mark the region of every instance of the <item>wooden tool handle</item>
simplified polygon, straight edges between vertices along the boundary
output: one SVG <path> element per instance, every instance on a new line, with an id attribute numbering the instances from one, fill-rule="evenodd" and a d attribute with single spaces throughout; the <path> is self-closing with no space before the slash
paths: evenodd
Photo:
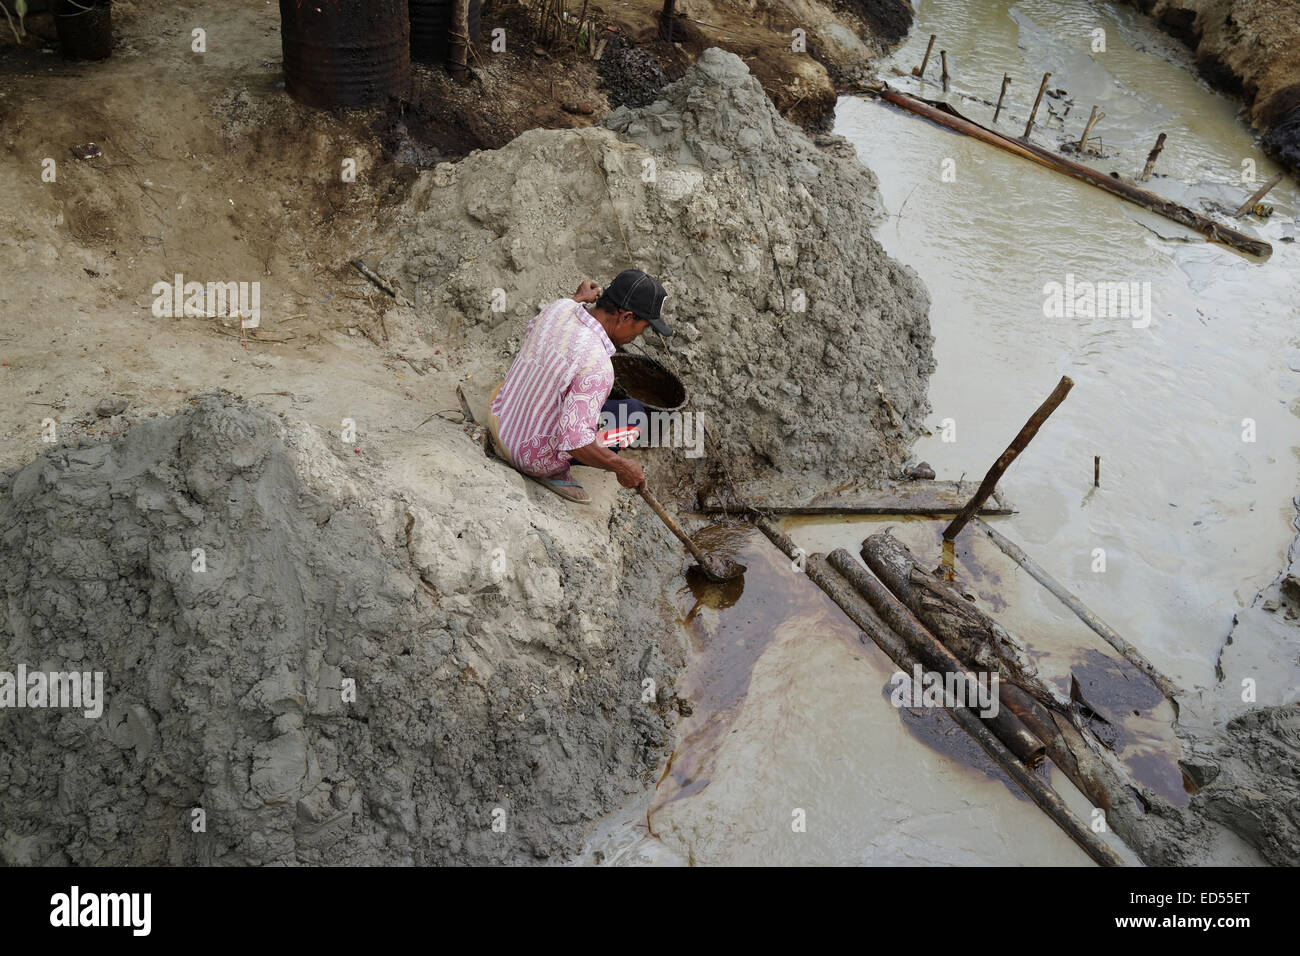
<path id="1" fill-rule="evenodd" d="M 637 490 L 642 498 L 646 501 L 659 517 L 689 550 L 702 567 L 708 567 L 708 561 L 696 546 L 690 537 L 686 535 L 673 518 L 647 488 L 644 484 Z"/>

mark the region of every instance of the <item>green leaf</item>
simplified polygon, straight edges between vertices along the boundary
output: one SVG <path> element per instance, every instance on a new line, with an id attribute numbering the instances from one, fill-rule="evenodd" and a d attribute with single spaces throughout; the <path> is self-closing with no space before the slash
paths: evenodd
<path id="1" fill-rule="evenodd" d="M 15 0 L 15 11 L 20 20 L 23 19 L 28 11 L 28 5 L 26 0 Z"/>

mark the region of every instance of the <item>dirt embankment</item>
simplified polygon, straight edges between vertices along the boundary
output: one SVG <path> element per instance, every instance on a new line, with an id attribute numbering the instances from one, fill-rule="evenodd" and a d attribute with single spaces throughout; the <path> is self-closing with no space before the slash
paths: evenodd
<path id="1" fill-rule="evenodd" d="M 541 303 L 568 294 L 585 275 L 608 276 L 633 265 L 659 276 L 670 294 L 667 314 L 676 331 L 667 350 L 653 340 L 644 347 L 679 370 L 715 443 L 699 461 L 707 473 L 721 467 L 738 480 L 769 471 L 872 482 L 895 474 L 927 411 L 926 384 L 933 368 L 927 294 L 913 272 L 889 259 L 869 231 L 878 214 L 874 176 L 857 162 L 821 151 L 779 115 L 739 57 L 711 49 L 660 100 L 640 110 L 620 109 L 603 120 L 606 130 L 529 132 L 505 148 L 422 174 L 382 250 L 385 269 L 400 276 L 435 323 L 433 334 L 502 356 L 512 355 L 524 324 Z M 678 478 L 692 460 L 675 457 L 655 466 Z"/>
<path id="2" fill-rule="evenodd" d="M 1215 88 L 1243 98 L 1251 124 L 1263 132 L 1262 147 L 1296 173 L 1300 173 L 1300 7 L 1290 0 L 1126 0 L 1154 18 L 1162 29 L 1186 43 L 1193 50 L 1198 70 Z"/>
<path id="3" fill-rule="evenodd" d="M 454 415 L 456 385 L 491 387 L 538 300 L 570 293 L 582 277 L 606 281 L 628 254 L 604 200 L 605 178 L 636 260 L 663 273 L 680 299 L 673 353 L 701 407 L 716 415 L 736 470 L 817 468 L 872 477 L 894 468 L 920 422 L 930 358 L 925 294 L 912 275 L 889 261 L 870 237 L 874 180 L 854 163 L 820 151 L 778 115 L 738 58 L 712 53 L 656 108 L 620 114 L 626 130 L 533 130 L 506 148 L 416 174 L 384 140 L 397 120 L 379 110 L 332 117 L 296 107 L 275 84 L 279 37 L 261 10 L 220 22 L 207 2 L 175 10 L 123 3 L 121 24 L 135 52 L 61 76 L 20 69 L 5 96 L 0 256 L 5 314 L 25 317 L 4 330 L 0 528 L 7 611 L 0 619 L 0 668 L 103 672 L 108 706 L 98 721 L 58 708 L 0 714 L 0 859 L 7 863 L 485 862 L 553 857 L 575 847 L 587 822 L 641 786 L 662 758 L 678 712 L 673 673 L 683 660 L 666 590 L 680 585 L 681 550 L 654 518 L 603 474 L 583 475 L 596 502 L 581 512 L 490 459 Z M 157 314 L 153 285 L 184 279 L 261 283 L 261 326 L 243 342 L 230 316 Z M 419 302 L 394 308 L 347 264 L 369 248 Z M 677 447 L 643 453 L 647 470 L 669 486 L 702 466 Z M 195 10 L 225 31 L 204 60 L 194 60 L 186 42 Z M 848 403 L 865 419 L 848 433 L 828 428 Z M 67 149 L 94 139 L 104 162 L 72 160 Z M 357 182 L 339 180 L 342 158 L 356 159 Z M 58 180 L 40 180 L 45 157 L 58 157 Z M 496 287 L 507 292 L 508 311 L 491 310 Z M 661 138 L 676 121 L 681 142 Z"/>

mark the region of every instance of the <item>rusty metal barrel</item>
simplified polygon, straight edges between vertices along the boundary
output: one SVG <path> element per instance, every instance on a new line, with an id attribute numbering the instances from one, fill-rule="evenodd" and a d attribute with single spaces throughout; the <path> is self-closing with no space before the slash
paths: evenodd
<path id="1" fill-rule="evenodd" d="M 411 88 L 409 0 L 280 0 L 282 44 L 287 93 L 303 104 L 325 108 L 363 106 L 381 103 L 390 97 L 405 97 Z"/>
<path id="2" fill-rule="evenodd" d="M 411 57 L 419 62 L 440 63 L 447 59 L 450 48 L 450 31 L 452 22 L 453 0 L 409 0 L 411 37 Z M 468 14 L 470 41 L 478 43 L 481 24 L 481 0 L 470 0 Z"/>

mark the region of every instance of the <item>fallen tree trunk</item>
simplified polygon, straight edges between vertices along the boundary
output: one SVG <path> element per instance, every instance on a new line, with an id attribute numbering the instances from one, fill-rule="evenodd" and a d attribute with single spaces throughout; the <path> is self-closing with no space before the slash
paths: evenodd
<path id="1" fill-rule="evenodd" d="M 975 713 L 964 707 L 944 707 L 957 723 L 962 726 L 1023 791 L 1093 860 L 1103 866 L 1125 866 L 1123 858 L 1075 815 L 1054 790 L 1021 762 Z M 906 644 L 879 616 L 854 588 L 832 569 L 824 557 L 816 554 L 808 556 L 768 519 L 760 515 L 753 522 L 772 542 L 793 561 L 806 556 L 805 569 L 809 579 L 828 595 L 899 668 L 910 674 L 917 663 Z"/>
<path id="2" fill-rule="evenodd" d="M 1048 756 L 1095 807 L 1104 811 L 1106 821 L 1143 859 L 1162 859 L 1161 839 L 1144 820 L 1150 806 L 1164 801 L 1136 783 L 1117 756 L 1088 729 L 1078 706 L 1067 696 L 1040 678 L 1021 641 L 941 579 L 920 567 L 909 551 L 886 531 L 863 540 L 862 558 L 890 591 L 959 657 L 972 653 L 971 663 L 993 659 L 1003 668 L 999 699 L 1044 745 Z"/>
<path id="3" fill-rule="evenodd" d="M 936 104 L 883 86 L 870 91 L 882 99 L 915 114 L 1096 186 L 1120 198 L 1145 208 L 1194 230 L 1208 239 L 1256 256 L 1267 256 L 1273 251 L 1270 244 L 1202 216 L 1185 207 L 1136 186 L 1129 185 L 1081 164 L 1071 161 L 1026 141 L 1013 140 L 968 119 L 946 104 Z"/>
<path id="4" fill-rule="evenodd" d="M 885 623 L 906 642 L 912 653 L 926 669 L 943 674 L 963 674 L 969 686 L 974 686 L 976 679 L 970 668 L 929 632 L 894 595 L 859 565 L 845 549 L 836 549 L 826 559 L 854 589 L 865 598 Z M 990 728 L 1017 757 L 1031 767 L 1036 766 L 1046 754 L 1046 748 L 1010 709 L 999 707 L 993 716 L 983 718 Z"/>
<path id="5" fill-rule="evenodd" d="M 1023 687 L 1036 697 L 1064 710 L 1070 707 L 1069 696 L 1042 679 L 1021 642 L 993 619 L 981 611 L 939 576 L 921 568 L 910 552 L 887 531 L 867 537 L 862 543 L 861 557 L 876 576 L 941 642 L 973 667 L 999 670 L 1006 679 Z"/>

